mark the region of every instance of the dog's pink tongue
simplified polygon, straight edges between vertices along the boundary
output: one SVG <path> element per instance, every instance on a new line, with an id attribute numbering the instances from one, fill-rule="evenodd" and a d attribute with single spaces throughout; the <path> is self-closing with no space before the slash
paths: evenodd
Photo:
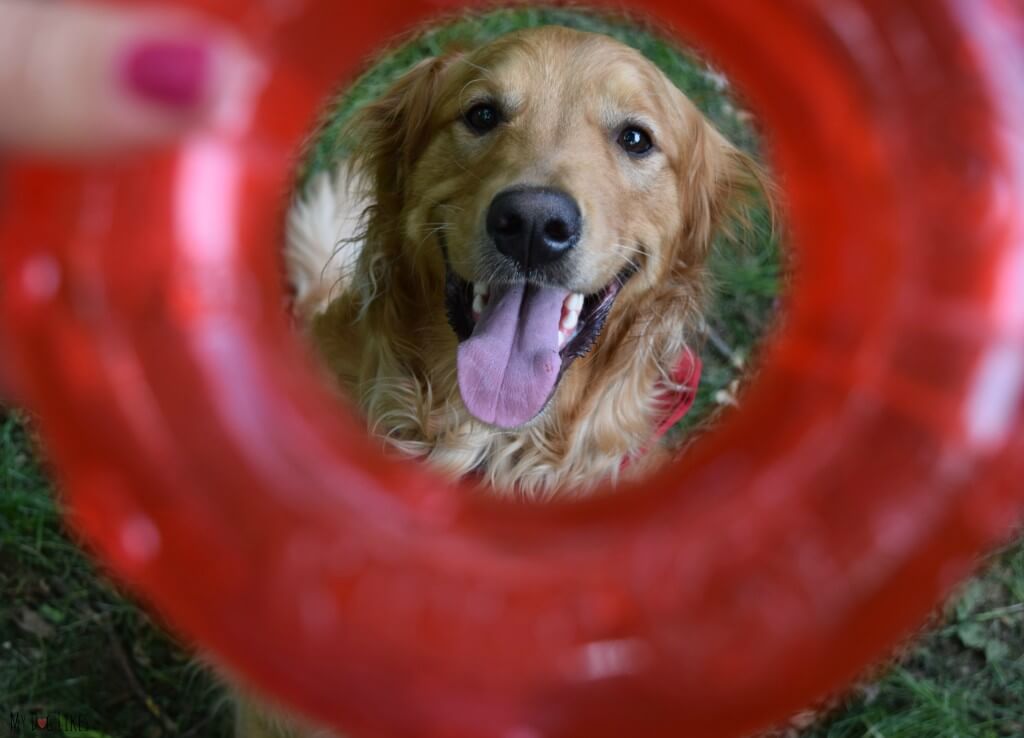
<path id="1" fill-rule="evenodd" d="M 558 343 L 562 306 L 569 292 L 565 289 L 519 284 L 517 285 L 492 285 L 489 304 L 485 308 L 471 336 L 459 346 L 457 361 L 459 387 L 465 406 L 476 418 L 500 427 L 511 428 L 525 424 L 540 412 L 554 389 L 561 365 Z"/>

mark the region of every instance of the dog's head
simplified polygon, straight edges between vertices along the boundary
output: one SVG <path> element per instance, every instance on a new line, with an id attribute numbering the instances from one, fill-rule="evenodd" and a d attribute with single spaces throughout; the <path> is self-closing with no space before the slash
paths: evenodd
<path id="1" fill-rule="evenodd" d="M 457 343 L 457 371 L 462 400 L 472 415 L 489 424 L 510 428 L 527 424 L 543 411 L 573 359 L 606 349 L 600 339 L 607 321 L 646 313 L 639 325 L 674 319 L 672 330 L 685 330 L 681 315 L 691 312 L 702 291 L 702 267 L 714 235 L 742 191 L 749 189 L 757 168 L 712 127 L 689 100 L 650 62 L 633 50 L 604 36 L 551 27 L 512 34 L 470 53 L 428 60 L 418 65 L 357 117 L 352 129 L 356 162 L 374 181 L 377 205 L 370 224 L 376 240 L 399 243 L 425 280 L 433 280 Z M 618 343 L 606 350 L 629 350 Z"/>

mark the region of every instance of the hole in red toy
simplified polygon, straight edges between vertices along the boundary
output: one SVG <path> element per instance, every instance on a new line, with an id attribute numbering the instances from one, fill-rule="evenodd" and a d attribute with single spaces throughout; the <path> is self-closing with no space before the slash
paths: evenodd
<path id="1" fill-rule="evenodd" d="M 644 479 L 738 402 L 739 387 L 753 372 L 755 346 L 773 319 L 783 278 L 771 207 L 776 193 L 764 166 L 753 117 L 723 74 L 637 21 L 585 11 L 516 9 L 461 19 L 427 30 L 381 59 L 349 90 L 329 105 L 305 157 L 286 229 L 285 260 L 297 321 L 339 385 L 377 435 L 408 457 L 422 459 L 447 477 L 477 479 L 500 494 L 536 499 L 576 496 L 616 481 Z"/>

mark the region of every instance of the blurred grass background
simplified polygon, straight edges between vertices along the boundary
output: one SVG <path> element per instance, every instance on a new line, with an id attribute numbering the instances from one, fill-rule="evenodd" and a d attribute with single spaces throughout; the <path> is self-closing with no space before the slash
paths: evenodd
<path id="1" fill-rule="evenodd" d="M 52 484 L 42 470 L 30 420 L 14 409 L 0 410 L 0 722 L 19 714 L 25 723 L 37 713 L 69 716 L 74 722 L 64 734 L 94 738 L 157 738 L 183 736 L 229 737 L 230 716 L 217 683 L 171 637 L 104 578 L 74 544 L 62 526 Z M 1017 543 L 987 559 L 981 576 L 972 580 L 898 660 L 824 710 L 802 715 L 779 733 L 810 738 L 1017 738 L 1024 736 L 1024 546 Z M 749 152 L 760 155 L 752 120 L 720 74 L 643 27 L 570 10 L 517 9 L 461 20 L 431 31 L 385 55 L 326 113 L 322 129 L 311 145 L 299 179 L 331 166 L 344 151 L 338 127 L 356 107 L 380 94 L 390 81 L 421 59 L 455 45 L 468 48 L 514 29 L 555 23 L 609 34 L 640 50 L 668 74 L 724 133 Z M 785 280 L 778 245 L 762 211 L 741 246 L 721 245 L 711 265 L 719 288 L 703 353 L 706 369 L 695 410 L 685 419 L 686 431 L 706 425 L 737 402 L 738 384 L 756 357 L 756 344 L 772 327 Z M 25 724 L 22 735 L 35 733 Z"/>

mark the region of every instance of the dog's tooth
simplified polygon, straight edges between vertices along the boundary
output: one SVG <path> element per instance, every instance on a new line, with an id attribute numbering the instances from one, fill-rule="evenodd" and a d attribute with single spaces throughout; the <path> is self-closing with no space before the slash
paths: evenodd
<path id="1" fill-rule="evenodd" d="M 473 287 L 474 295 L 477 296 L 482 296 L 486 298 L 489 294 L 489 285 L 485 283 L 481 283 L 477 282 L 479 283 L 474 283 Z"/>
<path id="2" fill-rule="evenodd" d="M 561 349 L 567 343 L 568 339 L 568 335 L 564 332 L 560 330 L 558 334 L 558 348 Z"/>
<path id="3" fill-rule="evenodd" d="M 579 313 L 577 312 L 570 311 L 562 318 L 561 325 L 562 329 L 567 332 L 571 332 L 577 326 L 579 318 Z"/>
<path id="4" fill-rule="evenodd" d="M 472 305 L 472 309 L 475 320 L 483 311 L 485 302 L 484 297 L 480 294 L 475 294 Z"/>
<path id="5" fill-rule="evenodd" d="M 578 293 L 574 293 L 566 299 L 566 305 L 570 312 L 574 312 L 579 313 L 583 307 L 584 301 L 584 296 Z"/>

